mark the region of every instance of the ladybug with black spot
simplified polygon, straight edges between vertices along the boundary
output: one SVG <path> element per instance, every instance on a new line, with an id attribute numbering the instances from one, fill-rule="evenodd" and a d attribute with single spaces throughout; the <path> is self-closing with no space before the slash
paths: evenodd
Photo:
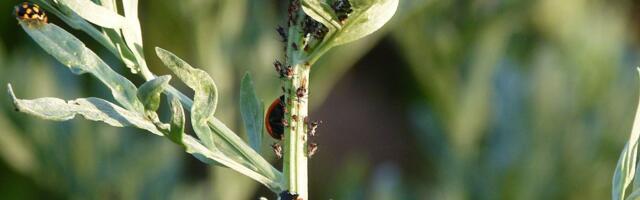
<path id="1" fill-rule="evenodd" d="M 28 23 L 37 25 L 46 24 L 48 21 L 47 15 L 44 11 L 39 5 L 28 2 L 23 2 L 23 3 L 16 6 L 15 5 L 14 11 L 14 15 L 20 20 Z"/>
<path id="2" fill-rule="evenodd" d="M 266 114 L 265 120 L 265 124 L 267 131 L 270 135 L 272 137 L 277 140 L 282 140 L 282 136 L 284 135 L 284 124 L 283 122 L 286 108 L 285 103 L 285 97 L 286 96 L 282 95 L 273 102 L 269 107 Z"/>

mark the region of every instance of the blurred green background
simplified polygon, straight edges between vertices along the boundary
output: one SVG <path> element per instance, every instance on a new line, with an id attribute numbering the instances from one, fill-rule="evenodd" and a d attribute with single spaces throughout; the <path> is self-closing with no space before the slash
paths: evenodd
<path id="1" fill-rule="evenodd" d="M 401 0 L 398 12 L 384 29 L 362 40 L 330 51 L 312 70 L 311 94 L 312 118 L 324 121 L 315 140 L 320 149 L 310 162 L 310 199 L 442 199 L 451 200 L 474 199 L 610 199 L 610 185 L 615 163 L 630 131 L 638 97 L 638 86 L 640 2 L 623 0 Z M 7 96 L 0 99 L 0 199 L 256 199 L 261 196 L 276 199 L 267 189 L 229 169 L 206 166 L 167 140 L 132 128 L 119 129 L 79 119 L 61 123 L 46 121 L 15 112 Z M 168 50 L 212 74 L 222 94 L 216 116 L 240 134 L 244 134 L 237 104 L 240 78 L 247 70 L 254 75 L 259 95 L 267 105 L 280 94 L 280 85 L 271 63 L 282 56 L 282 47 L 274 27 L 285 22 L 287 1 L 279 0 L 153 0 L 142 0 L 140 10 L 146 58 L 155 74 L 169 74 L 152 52 L 155 45 Z M 90 76 L 75 76 L 42 50 L 25 34 L 11 14 L 13 7 L 20 1 L 0 1 L 0 84 L 12 83 L 17 94 L 24 98 L 51 96 L 67 99 L 90 96 L 112 99 L 107 89 Z M 82 32 L 71 31 L 117 70 L 139 85 L 144 80 L 132 74 L 106 50 Z M 269 146 L 274 140 L 265 140 L 262 155 L 274 158 Z M 50 21 L 71 30 L 51 15 Z M 183 91 L 189 91 L 180 82 L 171 81 Z"/>

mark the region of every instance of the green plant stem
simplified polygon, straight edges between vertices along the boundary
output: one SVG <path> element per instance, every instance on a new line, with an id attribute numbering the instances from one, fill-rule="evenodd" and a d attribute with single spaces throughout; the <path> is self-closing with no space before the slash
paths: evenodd
<path id="1" fill-rule="evenodd" d="M 292 13 L 292 22 L 289 26 L 286 52 L 287 66 L 293 72 L 292 76 L 283 80 L 283 84 L 285 91 L 286 110 L 284 120 L 286 121 L 283 151 L 283 165 L 284 185 L 290 193 L 297 194 L 299 198 L 308 199 L 307 131 L 308 101 L 309 77 L 310 66 L 303 48 L 303 42 L 304 38 L 302 28 L 302 22 L 304 18 L 304 14 L 301 8 L 298 1 L 295 0 L 290 3 L 299 5 L 292 5 L 300 9 Z"/>
<path id="2" fill-rule="evenodd" d="M 302 199 L 307 199 L 308 193 L 308 186 L 307 145 L 307 138 L 305 118 L 308 116 L 308 98 L 304 97 L 299 99 L 296 95 L 297 88 L 307 88 L 309 76 L 309 67 L 301 64 L 291 66 L 294 70 L 295 74 L 291 80 L 286 82 L 285 87 L 287 91 L 287 112 L 285 116 L 289 126 L 285 128 L 284 146 L 283 150 L 284 158 L 283 173 L 287 182 L 285 185 L 291 193 L 298 194 Z"/>

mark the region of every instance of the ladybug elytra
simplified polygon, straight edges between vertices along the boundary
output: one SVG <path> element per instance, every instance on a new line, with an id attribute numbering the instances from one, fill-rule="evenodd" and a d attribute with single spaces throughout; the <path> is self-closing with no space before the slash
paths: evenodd
<path id="1" fill-rule="evenodd" d="M 265 119 L 265 124 L 267 131 L 273 138 L 277 140 L 281 140 L 284 133 L 284 125 L 283 121 L 285 109 L 286 109 L 285 104 L 285 100 L 284 94 L 278 98 L 269 106 Z"/>
<path id="2" fill-rule="evenodd" d="M 23 3 L 16 6 L 15 6 L 14 10 L 14 14 L 19 20 L 27 22 L 30 24 L 46 24 L 48 20 L 48 19 L 45 12 L 44 11 L 39 5 L 27 2 L 23 2 Z"/>

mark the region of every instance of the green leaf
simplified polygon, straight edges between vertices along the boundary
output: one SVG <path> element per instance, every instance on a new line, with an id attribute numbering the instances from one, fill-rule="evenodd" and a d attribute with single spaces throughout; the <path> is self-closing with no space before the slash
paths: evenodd
<path id="1" fill-rule="evenodd" d="M 84 32 L 104 46 L 110 51 L 116 55 L 118 53 L 113 43 L 109 41 L 109 38 L 101 33 L 101 32 L 98 28 L 91 24 L 74 12 L 69 8 L 65 6 L 52 6 L 48 1 L 44 0 L 31 0 L 36 3 L 42 7 L 48 12 L 56 16 L 67 24 L 73 29 L 80 30 Z"/>
<path id="2" fill-rule="evenodd" d="M 636 168 L 638 145 L 639 140 L 640 136 L 640 101 L 639 101 L 633 125 L 632 129 L 631 134 L 627 143 L 622 151 L 617 164 L 615 170 L 612 182 L 612 200 L 623 200 L 625 197 L 625 193 L 629 185 L 633 180 L 636 172 Z M 640 75 L 640 67 L 638 70 Z"/>
<path id="3" fill-rule="evenodd" d="M 169 95 L 170 97 L 171 113 L 172 113 L 170 125 L 170 130 L 167 136 L 170 140 L 184 147 L 183 140 L 185 121 L 185 117 L 183 108 L 179 99 L 173 95 Z"/>
<path id="4" fill-rule="evenodd" d="M 282 179 L 282 173 L 276 169 L 268 162 L 248 145 L 237 135 L 218 119 L 214 117 L 209 123 L 210 127 L 216 135 L 217 149 L 237 162 L 240 163 L 249 168 L 257 171 L 267 177 L 273 180 L 278 180 Z"/>
<path id="5" fill-rule="evenodd" d="M 66 121 L 74 118 L 79 114 L 89 120 L 96 121 L 100 121 L 115 127 L 122 127 L 131 126 L 146 130 L 157 135 L 163 134 L 157 129 L 153 123 L 147 120 L 139 113 L 129 111 L 105 100 L 97 98 L 81 98 L 69 101 L 65 101 L 61 99 L 48 97 L 29 100 L 18 99 L 13 92 L 11 85 L 8 85 L 8 92 L 17 111 L 38 117 L 43 119 L 57 121 Z"/>
<path id="6" fill-rule="evenodd" d="M 338 21 L 337 17 L 334 13 L 333 9 L 323 0 L 302 0 L 302 7 L 305 14 L 309 16 L 315 20 L 321 23 L 332 30 L 340 28 L 342 25 Z"/>
<path id="7" fill-rule="evenodd" d="M 99 26 L 109 28 L 114 28 L 114 29 L 123 27 L 125 23 L 125 18 L 117 13 L 105 7 L 96 4 L 91 1 L 87 0 L 60 0 L 60 3 L 68 7 L 80 16 L 85 19 Z"/>
<path id="8" fill-rule="evenodd" d="M 94 98 L 83 98 L 65 102 L 64 100 L 55 98 L 42 98 L 31 100 L 24 100 L 16 98 L 14 93 L 10 85 L 8 85 L 8 92 L 13 101 L 17 111 L 38 117 L 48 120 L 61 121 L 66 121 L 72 119 L 78 114 L 89 120 L 104 122 L 112 126 L 120 127 L 131 126 L 143 129 L 162 137 L 163 133 L 155 127 L 153 123 L 145 118 L 139 113 L 129 111 L 102 99 Z M 219 163 L 253 179 L 263 184 L 273 191 L 277 193 L 281 192 L 284 188 L 280 182 L 282 175 L 279 171 L 272 169 L 273 173 L 269 174 L 262 173 L 235 161 L 224 153 L 216 149 L 211 149 L 204 146 L 196 139 L 182 132 L 181 137 L 180 144 L 184 144 L 186 151 L 203 162 L 211 164 Z M 169 137 L 171 140 L 178 139 L 177 134 L 173 132 L 184 128 L 174 128 L 174 126 L 183 127 L 184 121 L 184 116 L 180 117 L 178 113 L 184 113 L 181 109 L 180 104 L 176 98 L 171 98 L 172 109 L 179 110 L 181 112 L 173 112 L 172 123 L 172 132 Z"/>
<path id="9" fill-rule="evenodd" d="M 129 48 L 133 54 L 138 64 L 136 68 L 132 68 L 132 73 L 137 73 L 139 70 L 144 72 L 148 71 L 146 64 L 146 60 L 144 59 L 142 35 L 140 26 L 140 22 L 138 18 L 138 0 L 123 0 L 123 7 L 125 15 L 126 20 L 126 24 L 122 29 L 122 31 L 126 44 Z"/>
<path id="10" fill-rule="evenodd" d="M 160 48 L 156 48 L 157 55 L 168 68 L 189 87 L 195 92 L 193 100 L 193 105 L 191 109 L 191 113 L 192 125 L 197 135 L 207 147 L 214 148 L 213 134 L 207 124 L 213 117 L 216 108 L 218 96 L 216 85 L 210 76 L 204 71 L 192 67 L 187 63 L 172 53 Z"/>
<path id="11" fill-rule="evenodd" d="M 143 106 L 136 96 L 136 87 L 128 80 L 114 71 L 92 51 L 85 46 L 81 41 L 63 29 L 53 24 L 45 24 L 38 26 L 34 26 L 24 22 L 19 22 L 23 28 L 45 51 L 54 57 L 64 65 L 70 68 L 73 73 L 77 74 L 90 73 L 110 88 L 114 99 L 124 107 L 129 110 L 134 110 L 140 112 L 144 111 Z"/>
<path id="12" fill-rule="evenodd" d="M 137 94 L 137 96 L 143 104 L 146 110 L 155 112 L 158 108 L 160 104 L 160 96 L 162 92 L 166 89 L 171 78 L 172 77 L 168 75 L 164 75 L 166 76 L 161 76 L 146 82 L 139 87 Z"/>
<path id="13" fill-rule="evenodd" d="M 191 109 L 191 113 L 192 125 L 196 133 L 205 146 L 216 152 L 220 152 L 225 155 L 235 163 L 239 164 L 249 169 L 256 171 L 272 180 L 280 180 L 282 175 L 263 158 L 223 123 L 213 116 L 215 110 L 217 99 L 217 90 L 213 81 L 207 73 L 201 70 L 195 69 L 172 53 L 157 47 L 156 52 L 165 65 L 169 67 L 176 75 L 179 78 L 195 91 L 193 105 Z M 225 165 L 225 163 L 215 160 Z"/>
<path id="14" fill-rule="evenodd" d="M 399 4 L 399 0 L 350 0 L 353 11 L 344 22 L 344 24 L 340 23 L 333 11 L 323 0 L 303 0 L 302 5 L 304 12 L 315 20 L 322 23 L 331 30 L 332 39 L 328 40 L 326 45 L 330 47 L 337 46 L 357 40 L 366 36 L 380 29 L 384 24 L 388 22 L 395 13 Z"/>
<path id="15" fill-rule="evenodd" d="M 117 4 L 115 0 L 97 0 L 96 4 L 97 3 L 106 8 L 112 11 L 117 13 L 118 11 Z"/>
<path id="16" fill-rule="evenodd" d="M 266 186 L 272 191 L 276 193 L 282 192 L 285 188 L 281 183 L 282 175 L 279 171 L 275 170 L 275 176 L 269 177 L 255 171 L 232 160 L 222 152 L 215 149 L 209 149 L 201 144 L 194 138 L 186 134 L 183 140 L 186 147 L 187 147 L 186 151 L 194 156 L 203 162 L 208 163 L 212 163 L 217 162 L 234 170 L 253 179 L 262 184 Z"/>
<path id="17" fill-rule="evenodd" d="M 261 148 L 264 119 L 263 103 L 258 97 L 255 91 L 254 84 L 250 74 L 246 73 L 242 80 L 240 88 L 240 107 L 242 118 L 244 122 L 245 127 L 249 141 L 250 146 L 256 151 L 259 152 Z"/>

